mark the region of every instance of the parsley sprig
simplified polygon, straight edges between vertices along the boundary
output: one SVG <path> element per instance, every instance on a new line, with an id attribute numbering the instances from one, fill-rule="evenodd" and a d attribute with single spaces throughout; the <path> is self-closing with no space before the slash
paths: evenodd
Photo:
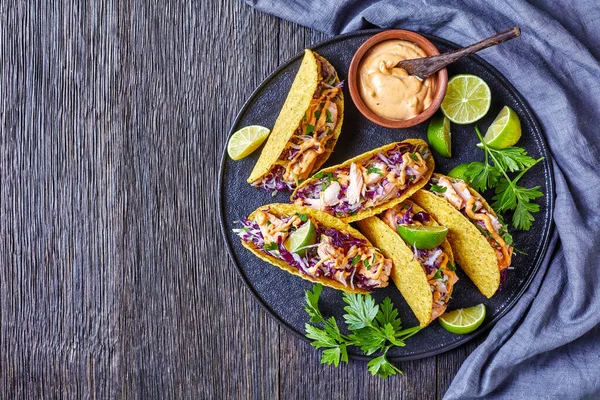
<path id="1" fill-rule="evenodd" d="M 305 323 L 306 335 L 312 342 L 312 346 L 318 349 L 323 348 L 321 363 L 338 366 L 340 361 L 348 362 L 347 346 L 358 346 L 367 356 L 378 352 L 382 354 L 369 361 L 368 368 L 372 375 L 377 375 L 383 378 L 402 372 L 387 360 L 386 355 L 389 349 L 394 346 L 405 346 L 405 340 L 422 329 L 418 326 L 403 330 L 397 310 L 392 303 L 390 299 L 386 297 L 380 305 L 375 304 L 375 300 L 369 295 L 343 293 L 343 299 L 347 306 L 343 309 L 347 312 L 343 317 L 351 333 L 347 335 L 342 334 L 334 317 L 326 319 L 319 310 L 318 303 L 322 290 L 322 285 L 318 284 L 311 290 L 304 291 L 306 303 L 304 307 L 310 318 L 310 323 Z M 318 327 L 312 324 L 322 324 L 322 328 Z"/>
<path id="2" fill-rule="evenodd" d="M 495 189 L 494 202 L 491 206 L 498 212 L 514 211 L 511 223 L 519 230 L 529 230 L 534 220 L 532 213 L 538 212 L 541 208 L 534 200 L 543 196 L 539 186 L 528 188 L 517 185 L 519 181 L 527 171 L 545 158 L 543 157 L 536 160 L 527 154 L 523 148 L 517 147 L 511 147 L 503 149 L 494 149 L 488 146 L 483 139 L 478 127 L 474 128 L 481 142 L 479 146 L 485 151 L 485 162 L 471 162 L 465 174 L 471 186 L 478 191 L 483 191 L 487 189 Z M 512 180 L 507 173 L 519 172 Z"/>

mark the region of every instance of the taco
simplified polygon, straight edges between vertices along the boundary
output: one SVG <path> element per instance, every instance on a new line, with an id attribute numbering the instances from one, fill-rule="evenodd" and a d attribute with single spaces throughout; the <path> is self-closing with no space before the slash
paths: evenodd
<path id="1" fill-rule="evenodd" d="M 393 261 L 387 258 L 364 237 L 359 231 L 331 216 L 308 207 L 275 203 L 258 208 L 247 219 L 240 221 L 242 228 L 233 230 L 241 239 L 243 245 L 260 258 L 292 274 L 313 282 L 317 282 L 329 287 L 351 293 L 367 293 L 373 289 L 387 287 Z M 312 232 L 306 235 L 309 239 L 299 247 L 293 249 L 291 237 L 298 229 L 306 230 L 305 224 L 311 224 L 307 230 Z"/>
<path id="2" fill-rule="evenodd" d="M 425 250 L 418 249 L 407 244 L 397 232 L 399 225 L 421 226 L 438 226 L 437 222 L 426 212 L 411 201 L 406 200 L 382 213 L 357 222 L 360 231 L 376 246 L 381 249 L 382 253 L 393 261 L 393 266 L 391 274 L 392 279 L 417 318 L 421 326 L 425 326 L 444 313 L 452 294 L 454 285 L 459 280 L 455 272 L 453 253 L 450 245 L 446 239 L 438 246 Z"/>
<path id="3" fill-rule="evenodd" d="M 464 181 L 438 174 L 434 174 L 427 186 L 413 195 L 412 200 L 428 212 L 441 224 L 449 229 L 447 237 L 452 247 L 457 262 L 482 293 L 489 298 L 494 295 L 505 278 L 507 270 L 510 265 L 513 251 L 512 242 L 505 226 L 482 196 L 467 185 Z"/>
<path id="4" fill-rule="evenodd" d="M 345 222 L 360 220 L 379 213 L 401 202 L 426 184 L 434 170 L 434 160 L 426 143 L 419 139 L 409 139 L 404 141 L 393 143 L 373 150 L 353 158 L 339 165 L 321 170 L 296 188 L 290 200 L 299 205 L 306 205 L 339 218 Z"/>
<path id="5" fill-rule="evenodd" d="M 298 182 L 307 178 L 318 169 L 328 158 L 333 150 L 341 131 L 344 111 L 344 103 L 340 80 L 333 66 L 325 59 L 316 53 L 307 49 L 300 67 L 284 104 L 258 160 L 247 181 L 254 186 L 270 191 L 294 190 Z"/>

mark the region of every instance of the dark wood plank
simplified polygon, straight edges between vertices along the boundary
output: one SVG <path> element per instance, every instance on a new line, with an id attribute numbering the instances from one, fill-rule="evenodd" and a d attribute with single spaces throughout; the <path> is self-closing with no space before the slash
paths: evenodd
<path id="1" fill-rule="evenodd" d="M 0 256 L 0 398 L 160 398 L 165 397 L 206 398 L 381 397 L 393 393 L 403 398 L 429 398 L 441 395 L 473 345 L 435 358 L 400 364 L 405 375 L 384 381 L 370 377 L 364 361 L 337 368 L 319 365 L 319 352 L 277 325 L 247 291 L 226 254 L 217 222 L 217 179 L 219 163 L 230 126 L 238 110 L 262 80 L 280 64 L 305 47 L 325 39 L 325 35 L 254 11 L 239 0 L 174 3 L 163 0 L 147 3 L 93 0 L 71 3 L 7 1 L 0 8 Z"/>

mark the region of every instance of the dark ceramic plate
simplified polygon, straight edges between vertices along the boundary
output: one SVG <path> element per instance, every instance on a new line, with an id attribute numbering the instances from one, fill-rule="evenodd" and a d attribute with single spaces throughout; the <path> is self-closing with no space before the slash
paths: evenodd
<path id="1" fill-rule="evenodd" d="M 521 119 L 523 134 L 519 144 L 535 158 L 545 156 L 545 160 L 531 169 L 519 183 L 526 186 L 540 185 L 545 196 L 538 200 L 541 210 L 535 216 L 533 227 L 528 232 L 512 231 L 516 246 L 528 255 L 516 254 L 513 259 L 514 270 L 510 271 L 503 289 L 491 299 L 486 299 L 459 269 L 460 280 L 455 287 L 449 310 L 485 303 L 487 310 L 486 320 L 478 330 L 468 335 L 457 335 L 447 332 L 436 322 L 408 340 L 405 348 L 393 348 L 388 354 L 393 360 L 405 360 L 421 358 L 445 352 L 472 339 L 502 317 L 522 295 L 537 271 L 546 251 L 552 223 L 554 185 L 550 159 L 540 127 L 523 97 L 497 70 L 477 56 L 471 56 L 452 65 L 448 70 L 450 76 L 460 73 L 471 73 L 483 78 L 491 88 L 493 100 L 490 111 L 478 124 L 484 132 L 503 106 L 507 105 L 514 109 Z M 312 283 L 289 274 L 259 259 L 242 247 L 239 238 L 232 233 L 236 221 L 247 216 L 260 205 L 276 202 L 289 202 L 289 193 L 282 193 L 275 196 L 252 187 L 246 181 L 260 153 L 256 152 L 242 161 L 231 161 L 224 152 L 221 165 L 219 186 L 221 229 L 231 257 L 245 283 L 264 308 L 285 327 L 304 339 L 304 325 L 309 319 L 303 308 L 304 291 L 312 287 Z M 379 146 L 409 138 L 421 138 L 426 140 L 427 122 L 408 129 L 387 129 L 374 124 L 358 113 L 345 87 L 345 114 L 341 137 L 332 155 L 324 167 L 334 165 Z M 231 133 L 247 125 L 273 126 L 300 64 L 302 53 L 280 67 L 261 84 L 244 106 L 232 126 Z M 363 42 L 380 30 L 373 30 L 346 34 L 316 45 L 313 49 L 330 61 L 339 73 L 341 79 L 345 79 L 353 54 Z M 474 161 L 483 161 L 484 153 L 474 145 L 478 142 L 473 125 L 460 126 L 452 124 L 452 159 L 435 157 L 436 171 L 445 173 L 458 164 Z M 417 325 L 417 320 L 393 284 L 388 287 L 374 292 L 374 297 L 380 301 L 388 295 L 398 308 L 405 327 Z M 321 297 L 320 306 L 325 315 L 334 315 L 342 326 L 343 304 L 341 292 L 325 288 Z M 454 44 L 425 34 L 442 52 L 457 48 Z M 362 359 L 359 349 L 349 349 L 349 354 Z M 485 197 L 490 199 L 491 193 L 485 193 Z"/>

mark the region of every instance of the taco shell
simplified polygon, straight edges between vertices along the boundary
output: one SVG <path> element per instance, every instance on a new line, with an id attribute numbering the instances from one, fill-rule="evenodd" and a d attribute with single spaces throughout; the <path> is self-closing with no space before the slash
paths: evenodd
<path id="1" fill-rule="evenodd" d="M 393 267 L 390 275 L 394 283 L 419 321 L 420 326 L 427 326 L 431 320 L 433 308 L 433 298 L 430 285 L 424 270 L 420 263 L 414 258 L 412 249 L 403 241 L 399 234 L 395 232 L 377 216 L 372 216 L 356 222 L 360 230 L 373 244 L 381 250 L 385 257 L 392 259 Z M 444 240 L 440 246 L 447 255 L 449 264 L 453 264 L 454 260 L 452 249 L 448 241 Z M 415 204 L 409 201 L 404 201 L 409 204 L 413 204 L 413 209 L 417 212 L 424 211 Z M 432 219 L 427 225 L 440 225 Z"/>
<path id="2" fill-rule="evenodd" d="M 318 59 L 328 64 L 328 61 L 313 51 L 306 48 L 303 59 L 284 104 L 258 160 L 246 182 L 252 183 L 260 179 L 271 170 L 273 166 L 279 159 L 303 118 L 309 106 L 320 81 Z M 328 142 L 326 151 L 318 157 L 314 164 L 313 171 L 317 171 L 320 167 L 329 157 L 333 150 L 341 131 L 343 120 L 344 108 L 343 94 L 340 90 L 339 98 L 334 101 L 338 108 L 338 120 L 333 132 L 332 138 Z"/>
<path id="3" fill-rule="evenodd" d="M 494 250 L 482 234 L 471 221 L 444 199 L 426 190 L 419 190 L 410 198 L 440 223 L 448 228 L 447 239 L 452 247 L 456 259 L 461 268 L 479 289 L 482 294 L 489 298 L 493 296 L 499 288 L 500 276 L 497 259 Z M 485 202 L 484 207 L 490 207 Z"/>
<path id="4" fill-rule="evenodd" d="M 347 224 L 332 216 L 305 206 L 301 206 L 290 204 L 274 203 L 268 205 L 262 206 L 249 215 L 248 219 L 253 219 L 255 214 L 258 210 L 264 211 L 269 210 L 270 213 L 279 216 L 289 216 L 298 213 L 307 215 L 324 226 L 338 230 L 347 232 L 352 236 L 356 238 L 365 240 L 369 246 L 372 246 L 368 239 L 361 233 Z M 309 281 L 322 284 L 324 286 L 350 293 L 356 293 L 365 294 L 370 293 L 366 290 L 357 288 L 346 287 L 341 282 L 323 277 L 314 278 L 308 275 L 302 274 L 297 268 L 290 265 L 284 261 L 261 251 L 256 245 L 242 241 L 242 245 L 252 252 L 259 258 L 288 272 Z"/>
<path id="5" fill-rule="evenodd" d="M 341 220 L 348 223 L 364 219 L 378 214 L 402 202 L 410 197 L 427 183 L 431 177 L 435 166 L 435 161 L 429 150 L 429 156 L 425 159 L 427 167 L 427 171 L 419 181 L 408 189 L 399 197 L 387 201 L 373 208 L 361 210 L 354 215 L 338 218 Z M 362 163 L 378 153 L 386 152 L 398 144 L 398 141 L 375 149 L 350 159 L 341 164 L 323 169 L 318 173 L 326 173 L 335 171 L 339 169 L 348 167 L 353 163 Z M 293 202 L 296 194 L 299 190 L 317 180 L 317 178 L 309 178 L 299 185 L 289 198 Z M 420 139 L 407 139 L 399 143 L 410 143 L 414 146 L 421 146 L 428 149 L 427 143 Z"/>

